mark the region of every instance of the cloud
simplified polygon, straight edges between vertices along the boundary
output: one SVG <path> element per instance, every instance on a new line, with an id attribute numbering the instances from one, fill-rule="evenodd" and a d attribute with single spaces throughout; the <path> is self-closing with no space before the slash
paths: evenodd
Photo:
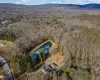
<path id="1" fill-rule="evenodd" d="M 100 0 L 61 0 L 55 3 L 59 3 L 59 2 L 63 4 L 83 4 L 96 3 L 100 3 Z"/>
<path id="2" fill-rule="evenodd" d="M 33 0 L 16 0 L 15 3 L 18 4 L 23 4 L 31 2 Z"/>
<path id="3" fill-rule="evenodd" d="M 33 0 L 21 0 L 21 2 L 31 2 Z"/>
<path id="4" fill-rule="evenodd" d="M 70 3 L 75 4 L 79 3 L 77 4 L 81 4 L 85 1 L 81 0 L 61 0 L 62 3 L 72 4 Z"/>
<path id="5" fill-rule="evenodd" d="M 19 1 L 15 1 L 15 4 L 21 4 L 21 2 Z"/>
<path id="6" fill-rule="evenodd" d="M 100 0 L 17 0 L 13 0 L 14 3 L 19 4 L 32 4 L 33 1 L 35 2 L 33 4 L 37 3 L 42 4 L 51 3 L 49 2 L 53 3 L 66 4 L 83 4 L 96 3 L 100 3 Z"/>
<path id="7" fill-rule="evenodd" d="M 60 1 L 54 2 L 56 1 L 52 1 L 53 4 L 58 3 L 62 3 L 62 1 L 58 0 Z"/>

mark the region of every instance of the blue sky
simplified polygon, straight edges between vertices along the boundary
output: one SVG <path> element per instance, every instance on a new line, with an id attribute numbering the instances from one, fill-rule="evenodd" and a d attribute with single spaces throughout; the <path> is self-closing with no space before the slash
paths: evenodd
<path id="1" fill-rule="evenodd" d="M 100 0 L 0 0 L 0 3 L 12 3 L 19 4 L 32 5 L 45 4 L 50 3 L 54 3 L 67 4 L 83 4 L 96 3 L 100 3 Z"/>

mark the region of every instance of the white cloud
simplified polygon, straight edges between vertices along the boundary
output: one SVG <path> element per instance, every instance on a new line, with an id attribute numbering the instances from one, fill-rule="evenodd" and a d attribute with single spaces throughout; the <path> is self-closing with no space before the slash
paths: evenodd
<path id="1" fill-rule="evenodd" d="M 21 2 L 30 2 L 32 0 L 21 0 Z"/>
<path id="2" fill-rule="evenodd" d="M 56 1 L 52 1 L 53 4 L 59 3 L 63 3 L 61 1 L 55 2 Z"/>
<path id="3" fill-rule="evenodd" d="M 53 4 L 59 3 L 63 3 L 61 2 L 63 1 L 59 0 L 56 2 L 57 1 L 52 1 Z"/>
<path id="4" fill-rule="evenodd" d="M 62 2 L 60 3 L 71 4 L 83 4 L 96 3 L 100 3 L 100 0 L 59 0 Z"/>
<path id="5" fill-rule="evenodd" d="M 100 0 L 61 0 L 55 1 L 57 0 L 51 0 L 51 3 L 55 3 L 66 4 L 83 4 L 96 3 L 100 3 Z M 17 4 L 27 4 L 32 2 L 33 0 L 12 0 Z M 50 0 L 39 0 L 35 0 L 35 2 L 38 1 L 37 2 L 41 1 L 40 2 L 44 3 L 44 4 L 49 2 L 50 4 Z"/>
<path id="6" fill-rule="evenodd" d="M 21 2 L 20 1 L 16 1 L 15 4 L 21 4 Z"/>
<path id="7" fill-rule="evenodd" d="M 21 4 L 31 2 L 33 0 L 16 0 L 15 3 L 17 4 Z"/>

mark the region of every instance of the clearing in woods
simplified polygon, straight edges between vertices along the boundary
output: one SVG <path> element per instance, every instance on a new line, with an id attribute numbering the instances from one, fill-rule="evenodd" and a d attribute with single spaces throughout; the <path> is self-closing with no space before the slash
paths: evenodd
<path id="1" fill-rule="evenodd" d="M 58 52 L 54 54 L 50 53 L 52 54 L 45 62 L 46 65 L 53 64 L 51 63 L 55 63 L 59 66 L 57 67 L 62 67 L 64 65 L 65 61 L 64 58 L 65 60 L 64 55 L 63 56 L 61 52 Z M 57 47 L 57 44 L 55 43 L 53 43 L 52 47 Z"/>

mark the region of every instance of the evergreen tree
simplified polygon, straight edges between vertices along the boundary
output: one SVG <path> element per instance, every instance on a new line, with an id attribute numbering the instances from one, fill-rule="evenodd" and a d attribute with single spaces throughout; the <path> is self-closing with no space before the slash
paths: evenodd
<path id="1" fill-rule="evenodd" d="M 20 70 L 20 66 L 18 62 L 16 62 L 14 68 L 14 74 L 17 75 L 21 72 Z"/>
<path id="2" fill-rule="evenodd" d="M 52 80 L 57 80 L 57 75 L 55 71 L 53 74 L 53 76 Z"/>
<path id="3" fill-rule="evenodd" d="M 27 69 L 26 70 L 27 72 L 31 72 L 32 70 L 31 63 L 28 62 L 27 65 Z"/>
<path id="4" fill-rule="evenodd" d="M 13 55 L 11 55 L 11 59 L 10 66 L 13 67 L 14 67 L 15 63 L 15 56 Z"/>
<path id="5" fill-rule="evenodd" d="M 40 60 L 41 62 L 45 61 L 46 58 L 44 50 L 42 50 L 39 54 Z"/>
<path id="6" fill-rule="evenodd" d="M 40 62 L 44 61 L 43 60 L 43 53 L 41 51 L 39 54 Z"/>
<path id="7" fill-rule="evenodd" d="M 47 60 L 46 59 L 45 51 L 43 50 L 42 54 L 43 52 L 43 61 Z"/>
<path id="8" fill-rule="evenodd" d="M 61 78 L 61 80 L 68 80 L 67 76 L 68 75 L 64 72 Z"/>

